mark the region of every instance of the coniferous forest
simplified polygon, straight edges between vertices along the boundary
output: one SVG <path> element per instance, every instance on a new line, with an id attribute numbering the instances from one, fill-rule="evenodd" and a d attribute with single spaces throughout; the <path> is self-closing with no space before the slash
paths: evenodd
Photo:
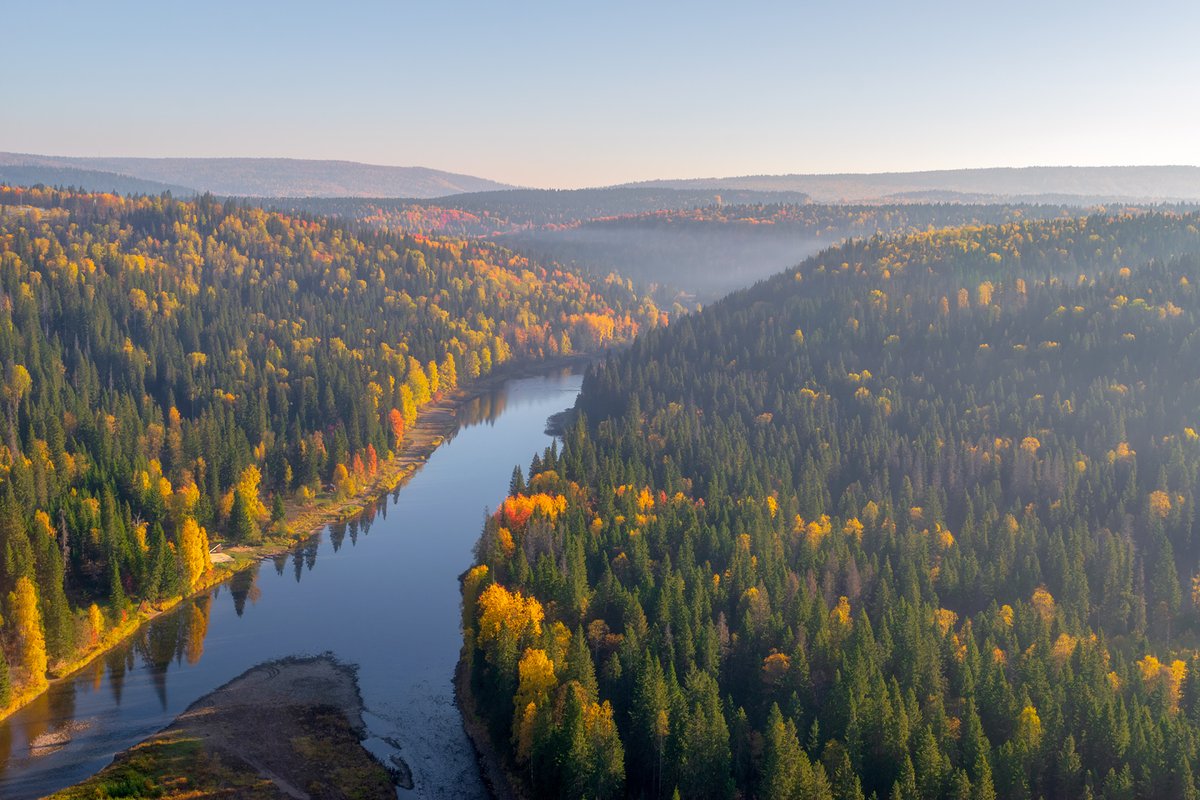
<path id="1" fill-rule="evenodd" d="M 590 371 L 563 441 L 513 473 L 510 495 L 488 519 L 464 586 L 464 632 L 471 699 L 513 775 L 533 796 L 955 800 L 1196 798 L 1200 754 L 1200 530 L 1194 506 L 1200 493 L 1200 216 L 1163 211 L 961 227 L 851 241 L 643 337 Z"/>
<path id="2" fill-rule="evenodd" d="M 1200 3 L 460 3 L 173 3 L 7 2 L 0 110 L 0 800 L 1200 800 L 1200 57 Z"/>
<path id="3" fill-rule="evenodd" d="M 348 229 L 322 218 L 284 215 L 207 197 L 190 201 L 0 187 L 0 362 L 4 374 L 0 441 L 0 710 L 86 650 L 93 649 L 137 610 L 189 593 L 207 580 L 212 543 L 255 544 L 282 530 L 287 507 L 330 496 L 353 497 L 401 447 L 422 405 L 509 362 L 596 351 L 665 322 L 666 316 L 617 278 L 597 279 L 538 264 L 490 244 Z"/>

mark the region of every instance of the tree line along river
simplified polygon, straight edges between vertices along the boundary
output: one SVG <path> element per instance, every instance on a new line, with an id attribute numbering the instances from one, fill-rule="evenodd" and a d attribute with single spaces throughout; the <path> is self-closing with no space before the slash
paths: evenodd
<path id="1" fill-rule="evenodd" d="M 407 797 L 487 797 L 454 700 L 452 681 L 461 643 L 459 575 L 468 567 L 486 510 L 495 507 L 506 493 L 514 464 L 524 465 L 551 442 L 546 418 L 572 405 L 581 385 L 581 375 L 561 371 L 539 377 L 514 379 L 460 407 L 458 429 L 406 486 L 383 498 L 358 520 L 330 526 L 291 553 L 266 560 L 143 627 L 136 635 L 0 723 L 0 797 L 11 800 L 39 797 L 84 779 L 107 765 L 115 754 L 161 729 L 193 702 L 258 663 L 291 655 L 331 652 L 341 660 L 358 665 L 369 736 L 367 746 L 385 761 L 401 758 L 413 773 L 414 787 Z"/>

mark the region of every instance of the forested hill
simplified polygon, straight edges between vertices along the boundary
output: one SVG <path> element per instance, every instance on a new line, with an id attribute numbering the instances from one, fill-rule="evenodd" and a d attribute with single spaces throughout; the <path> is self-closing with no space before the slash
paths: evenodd
<path id="1" fill-rule="evenodd" d="M 188 197 L 196 194 L 195 190 L 187 187 L 156 182 L 116 173 L 65 166 L 5 165 L 0 155 L 0 183 L 12 186 L 27 186 L 44 185 L 73 188 L 84 192 L 111 192 L 123 194 L 161 194 L 168 191 L 179 197 Z"/>
<path id="2" fill-rule="evenodd" d="M 471 237 L 492 237 L 523 230 L 571 228 L 592 219 L 703 207 L 721 201 L 739 203 L 804 203 L 808 198 L 800 193 L 748 192 L 736 191 L 723 195 L 707 190 L 615 188 L 564 190 L 517 189 L 473 192 L 432 199 L 340 198 L 317 198 L 309 197 L 264 199 L 263 203 L 289 212 L 312 213 L 362 221 L 375 226 L 414 232 Z"/>
<path id="3" fill-rule="evenodd" d="M 206 576 L 209 542 L 254 543 L 281 520 L 285 506 L 331 492 L 350 497 L 396 451 L 423 403 L 506 362 L 603 348 L 663 322 L 666 317 L 616 279 L 594 280 L 535 263 L 487 243 L 353 231 L 319 218 L 297 218 L 201 197 L 195 202 L 0 188 L 0 368 L 4 372 L 0 425 L 0 711 L 18 693 L 43 684 L 48 672 L 99 641 L 140 603 L 156 604 L 193 589 Z"/>
<path id="4" fill-rule="evenodd" d="M 181 158 L 71 157 L 0 152 L 0 175 L 50 185 L 96 186 L 105 191 L 126 191 L 114 180 L 123 180 L 136 192 L 151 193 L 153 184 L 168 184 L 176 194 L 190 195 L 208 192 L 225 196 L 294 197 L 436 197 L 466 192 L 492 191 L 511 187 L 488 179 L 421 167 L 402 167 L 366 164 L 348 161 L 277 158 Z"/>
<path id="5" fill-rule="evenodd" d="M 501 241 L 531 256 L 604 272 L 605 265 L 620 265 L 620 272 L 636 282 L 684 289 L 705 303 L 749 286 L 847 238 L 891 234 L 951 226 L 997 224 L 1028 219 L 1077 216 L 1077 211 L 1061 205 L 983 205 L 928 203 L 881 205 L 832 205 L 769 202 L 750 204 L 713 204 L 685 210 L 661 211 L 588 221 L 578 225 L 520 231 L 505 236 Z"/>
<path id="6" fill-rule="evenodd" d="M 394 201 L 351 199 L 306 199 L 269 201 L 286 212 L 327 214 L 381 228 L 448 236 L 491 238 L 535 259 L 548 260 L 602 275 L 615 270 L 639 284 L 684 292 L 706 303 L 774 274 L 846 238 L 913 231 L 939 227 L 1005 223 L 1025 219 L 1079 216 L 1079 210 L 1066 205 L 911 203 L 856 205 L 826 205 L 803 202 L 803 196 L 743 191 L 714 192 L 662 189 L 600 189 L 557 192 L 531 190 L 479 193 L 425 201 Z M 1121 206 L 1105 208 L 1108 213 L 1121 213 Z"/>
<path id="7" fill-rule="evenodd" d="M 649 181 L 628 185 L 635 187 L 727 191 L 785 191 L 804 192 L 819 202 L 847 202 L 894 201 L 912 195 L 970 202 L 984 197 L 989 202 L 1074 202 L 1081 205 L 1119 201 L 1194 201 L 1200 199 L 1197 180 L 1200 175 L 1200 166 L 1155 166 L 1110 166 L 1098 167 L 1060 166 L 937 170 L 912 172 L 772 175 Z"/>
<path id="8" fill-rule="evenodd" d="M 1200 766 L 1200 531 L 1193 508 L 1200 491 L 1199 215 L 1152 214 L 964 227 L 853 242 L 643 337 L 588 377 L 561 451 L 549 450 L 513 480 L 511 496 L 487 523 L 464 587 L 464 623 L 476 704 L 536 795 L 714 798 L 1047 798 L 1191 798 Z"/>

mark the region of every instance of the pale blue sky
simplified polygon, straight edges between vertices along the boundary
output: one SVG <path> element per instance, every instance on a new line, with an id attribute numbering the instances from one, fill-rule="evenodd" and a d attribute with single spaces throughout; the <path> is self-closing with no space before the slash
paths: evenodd
<path id="1" fill-rule="evenodd" d="M 772 173 L 897 170 L 1043 164 L 1200 164 L 1200 4 L 1189 2 L 789 2 L 433 2 L 425 4 L 349 2 L 69 2 L 0 0 L 0 150 L 70 155 L 283 156 L 429 166 L 526 185 L 572 187 L 641 179 Z"/>

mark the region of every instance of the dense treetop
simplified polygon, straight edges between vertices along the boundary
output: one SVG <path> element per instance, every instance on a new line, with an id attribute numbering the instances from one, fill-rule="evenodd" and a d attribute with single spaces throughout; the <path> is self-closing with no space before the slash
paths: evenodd
<path id="1" fill-rule="evenodd" d="M 852 241 L 640 339 L 589 374 L 564 444 L 538 457 L 485 528 L 464 587 L 464 621 L 475 700 L 499 740 L 511 736 L 513 764 L 538 793 L 576 796 L 827 798 L 1195 798 L 1200 754 L 1200 531 L 1193 508 L 1200 490 L 1200 380 L 1194 368 L 1200 323 L 1200 216 L 1166 211 L 964 226 Z"/>

